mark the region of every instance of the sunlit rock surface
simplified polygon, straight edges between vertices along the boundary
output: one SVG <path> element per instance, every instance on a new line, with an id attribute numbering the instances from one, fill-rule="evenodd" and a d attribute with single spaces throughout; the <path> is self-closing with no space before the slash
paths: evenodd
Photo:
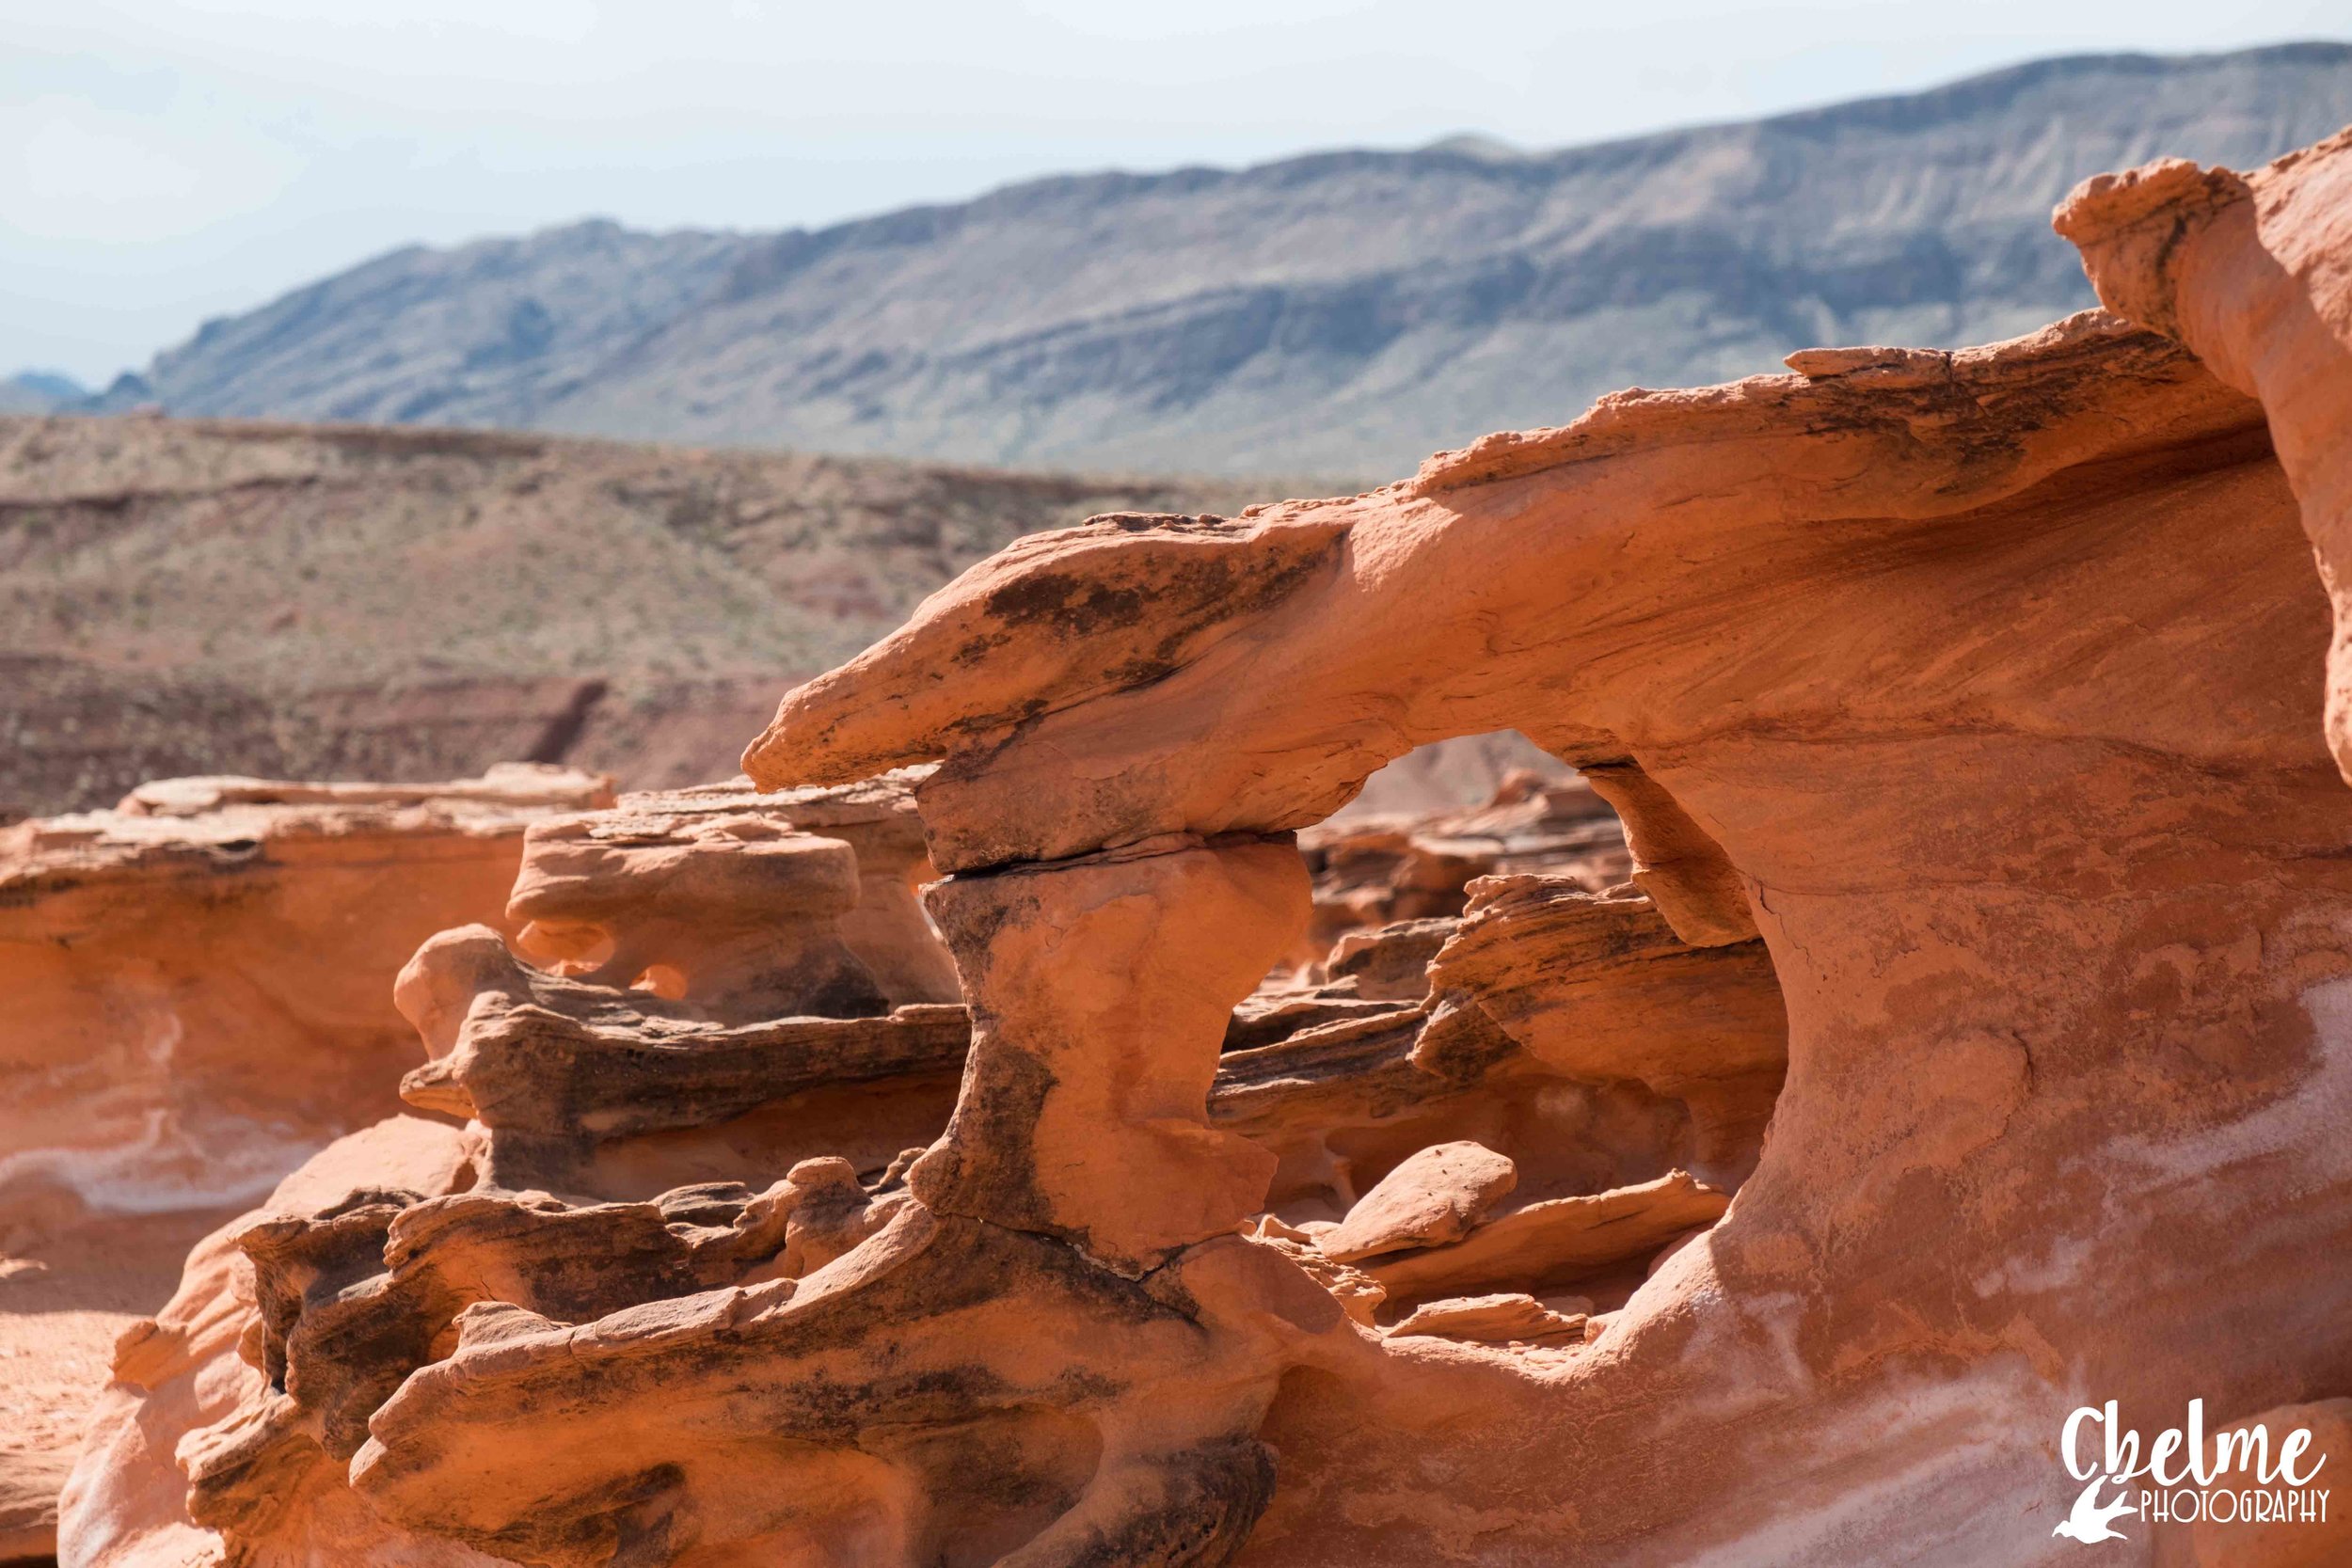
<path id="1" fill-rule="evenodd" d="M 2063 1560 L 2059 1423 L 2107 1398 L 2154 1428 L 2201 1398 L 2217 1425 L 2296 1409 L 2326 1426 L 2352 1377 L 2352 800 L 2326 741 L 2334 460 L 2351 398 L 2341 326 L 2343 142 L 2250 177 L 2148 173 L 2069 208 L 2113 306 L 1988 348 L 1807 350 L 1783 377 L 1608 398 L 1569 427 L 1488 437 L 1382 491 L 1212 517 L 1120 515 L 1022 541 L 961 578 L 861 658 L 790 693 L 745 767 L 778 796 L 650 801 L 535 832 L 516 886 L 532 930 L 454 929 L 425 942 L 398 986 L 421 1050 L 404 1090 L 417 1111 L 338 1145 L 198 1250 L 173 1306 L 130 1337 L 65 1502 L 66 1560 L 80 1565 L 250 1564 L 829 1564 L 2023 1563 Z M 1581 770 L 1488 807 L 1540 806 L 1494 833 L 1321 827 L 1378 767 L 1425 742 L 1508 729 Z M 923 897 L 861 931 L 866 851 L 816 813 L 897 792 L 921 813 Z M 2125 285 L 2136 221 L 2185 201 L 2173 310 Z M 2289 1561 L 2280 1544 L 2193 1534 L 2161 1543 L 2183 1561 Z"/>
<path id="2" fill-rule="evenodd" d="M 56 1496 L 117 1332 L 166 1299 L 191 1241 L 269 1192 L 282 1175 L 338 1136 L 397 1110 L 396 1075 L 414 1057 L 413 1035 L 392 1006 L 389 983 L 420 939 L 454 921 L 499 920 L 531 822 L 611 800 L 607 781 L 576 771 L 517 765 L 453 784 L 383 785 L 196 777 L 146 784 L 113 809 L 0 828 L 0 1558 L 49 1549 Z"/>

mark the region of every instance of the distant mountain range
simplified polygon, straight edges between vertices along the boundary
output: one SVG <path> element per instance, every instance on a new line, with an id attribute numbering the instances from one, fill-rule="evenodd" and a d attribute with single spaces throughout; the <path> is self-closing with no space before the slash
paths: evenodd
<path id="1" fill-rule="evenodd" d="M 50 412 L 78 406 L 90 397 L 89 390 L 69 376 L 54 372 L 27 371 L 0 380 L 0 414 Z"/>
<path id="2" fill-rule="evenodd" d="M 2083 56 L 2023 65 L 1922 93 L 1552 152 L 1522 153 L 1468 137 L 1412 151 L 1336 151 L 1241 169 L 1072 175 L 811 231 L 643 233 L 603 220 L 450 249 L 403 248 L 203 329 L 80 408 L 495 427 L 1025 466 L 1226 474 L 1311 473 L 1380 479 L 1489 429 L 1559 423 L 1613 387 L 1707 383 L 1771 368 L 1789 349 L 1830 342 L 1962 343 L 2010 336 L 2092 302 L 2073 251 L 2047 230 L 2050 205 L 2082 176 L 2167 154 L 2250 166 L 2352 122 L 2352 44 L 2305 43 L 2201 57 Z"/>

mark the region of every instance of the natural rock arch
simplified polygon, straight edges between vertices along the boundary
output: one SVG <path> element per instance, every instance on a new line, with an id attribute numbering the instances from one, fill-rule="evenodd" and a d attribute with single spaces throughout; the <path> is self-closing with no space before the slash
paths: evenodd
<path id="1" fill-rule="evenodd" d="M 678 1282 L 650 1302 L 568 1306 L 539 1279 L 373 1321 L 435 1326 L 356 1428 L 289 1381 L 261 1415 L 350 1454 L 349 1480 L 306 1457 L 319 1507 L 402 1561 L 714 1565 L 762 1551 L 816 1561 L 1219 1562 L 2034 1560 L 2066 1498 L 2051 1447 L 2067 1410 L 2101 1399 L 2164 1425 L 2194 1396 L 2221 1420 L 2352 1386 L 2351 1281 L 2323 1266 L 2352 1243 L 2352 801 L 2321 738 L 2328 607 L 2307 564 L 2307 530 L 2329 571 L 2347 300 L 2331 229 L 2341 142 L 2254 179 L 2196 245 L 2270 245 L 2163 272 L 2186 300 L 2260 273 L 2265 313 L 2151 312 L 2165 331 L 2251 331 L 2293 373 L 2214 372 L 2171 339 L 2098 311 L 1988 349 L 1811 351 L 1783 375 L 1694 392 L 1620 394 L 1564 430 L 1489 438 L 1369 496 L 1257 508 L 1235 520 L 1117 516 L 1022 542 L 927 603 L 908 628 L 791 697 L 745 763 L 760 784 L 849 786 L 882 768 L 939 762 L 918 793 L 973 1037 L 949 1130 L 874 1188 L 818 1159 L 766 1194 L 683 1188 L 623 1213 L 537 1203 L 510 1172 L 580 1183 L 650 1109 L 615 1087 L 668 1060 L 722 1103 L 808 1052 L 951 1061 L 940 1003 L 783 1022 L 691 1016 L 540 975 L 464 937 L 427 947 L 415 1009 L 439 1062 L 416 1085 L 476 1114 L 495 1190 L 326 1209 L 244 1247 L 278 1282 L 259 1359 L 313 1350 L 321 1386 L 363 1366 L 322 1338 L 361 1291 L 408 1289 L 427 1235 L 520 1224 L 644 1243 Z M 1761 934 L 1788 1007 L 1788 1076 L 1765 1154 L 1721 1224 L 1671 1255 L 1592 1341 L 1489 1345 L 1374 1327 L 1365 1280 L 1410 1280 L 1439 1250 L 1343 1261 L 1259 1211 L 1279 1161 L 1216 1109 L 1265 1087 L 1218 1062 L 1234 1007 L 1305 925 L 1306 880 L 1287 840 L 1415 743 L 1506 726 L 1581 767 L 1623 806 L 1657 913 L 1696 944 Z M 1514 1022 L 1467 942 L 1450 962 L 1477 1005 L 1418 1021 L 1412 1071 L 1461 1069 Z M 2083 200 L 2127 239 L 2216 181 L 2167 174 Z M 1581 1233 L 1695 1197 L 1687 1178 L 1627 1211 L 1555 1210 L 1519 1224 Z M 85 1468 L 89 1536 L 127 1460 Z M 221 1518 L 266 1490 L 215 1469 Z M 775 860 L 836 881 L 833 852 L 806 845 Z M 118 1453 L 167 1400 L 118 1407 Z M 270 1562 L 271 1527 L 230 1523 L 238 1549 Z M 177 1388 L 151 1345 L 123 1372 Z M 1537 921 L 1541 889 L 1480 906 Z M 542 1052 L 548 1071 L 501 1072 L 499 1051 Z"/>

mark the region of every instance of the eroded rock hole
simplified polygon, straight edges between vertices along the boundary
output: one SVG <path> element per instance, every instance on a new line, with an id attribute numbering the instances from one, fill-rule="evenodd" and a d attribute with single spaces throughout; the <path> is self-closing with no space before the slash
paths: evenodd
<path id="1" fill-rule="evenodd" d="M 1578 774 L 1505 734 L 1455 744 L 1468 758 L 1417 754 L 1407 772 L 1300 839 L 1314 879 L 1313 922 L 1300 945 L 1236 1012 L 1220 1074 L 1219 1118 L 1277 1152 L 1280 1162 L 1268 1203 L 1273 1228 L 1354 1271 L 1377 1324 L 1391 1332 L 1532 1345 L 1592 1338 L 1667 1259 L 1712 1227 L 1756 1164 L 1787 1067 L 1787 1023 L 1777 982 L 1729 865 L 1699 828 L 1631 762 L 1605 758 Z M 1512 760 L 1483 800 L 1463 800 L 1463 785 L 1501 757 Z"/>

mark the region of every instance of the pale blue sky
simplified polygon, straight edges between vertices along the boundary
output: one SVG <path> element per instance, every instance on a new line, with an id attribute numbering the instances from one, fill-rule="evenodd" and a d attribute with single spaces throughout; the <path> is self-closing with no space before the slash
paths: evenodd
<path id="1" fill-rule="evenodd" d="M 603 214 L 640 227 L 785 228 L 969 195 L 1019 177 L 1075 169 L 1243 163 L 1338 145 L 1412 146 L 1465 130 L 1543 148 L 1910 88 L 2042 55 L 2123 49 L 2187 53 L 2309 37 L 2352 38 L 2352 0 L 1901 0 L 1352 3 L 1347 0 L 1184 0 L 1184 4 L 968 0 L 669 0 L 596 4 L 575 0 L 0 0 L 0 371 L 43 366 L 98 383 L 222 314 L 410 240 L 442 244 Z"/>

